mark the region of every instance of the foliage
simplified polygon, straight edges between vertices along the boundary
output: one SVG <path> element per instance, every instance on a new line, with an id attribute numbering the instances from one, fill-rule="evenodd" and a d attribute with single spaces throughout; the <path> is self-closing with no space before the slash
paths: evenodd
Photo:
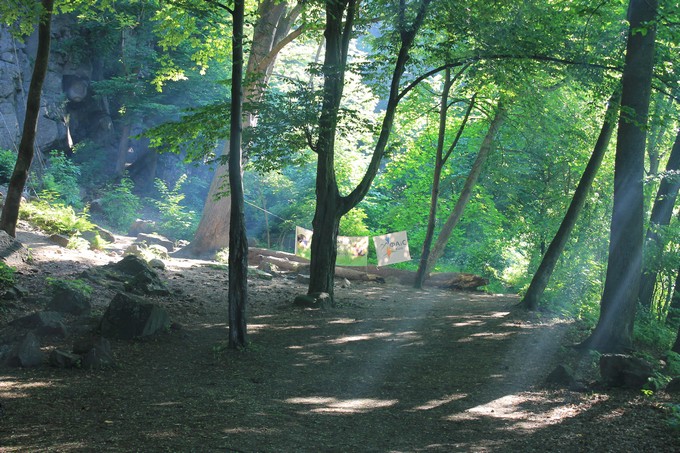
<path id="1" fill-rule="evenodd" d="M 14 168 L 17 159 L 17 155 L 13 151 L 7 150 L 0 150 L 0 184 L 4 185 L 8 184 Z"/>
<path id="2" fill-rule="evenodd" d="M 53 292 L 60 291 L 72 291 L 77 292 L 83 294 L 88 297 L 92 295 L 93 289 L 88 283 L 83 280 L 79 279 L 66 279 L 47 277 L 46 280 L 48 284 Z"/>
<path id="3" fill-rule="evenodd" d="M 187 179 L 186 173 L 180 177 L 176 182 L 173 188 L 169 189 L 166 183 L 159 179 L 155 179 L 155 186 L 158 192 L 157 198 L 151 200 L 152 204 L 157 208 L 161 220 L 158 224 L 159 233 L 163 234 L 175 239 L 191 239 L 198 225 L 198 219 L 195 212 L 187 209 L 184 205 L 181 204 L 185 197 L 181 190 L 183 185 Z"/>
<path id="4" fill-rule="evenodd" d="M 37 226 L 48 234 L 57 234 L 72 235 L 78 232 L 93 231 L 94 225 L 90 220 L 87 208 L 80 212 L 76 212 L 73 207 L 64 205 L 61 200 L 57 200 L 48 193 L 40 200 L 22 203 L 20 210 L 20 218 L 24 219 Z"/>
<path id="5" fill-rule="evenodd" d="M 15 275 L 16 269 L 8 265 L 4 261 L 0 261 L 0 290 L 5 290 L 12 287 L 15 283 L 16 280 Z"/>
<path id="6" fill-rule="evenodd" d="M 80 188 L 78 181 L 80 174 L 80 168 L 69 159 L 61 151 L 52 151 L 49 159 L 49 163 L 42 178 L 42 187 L 41 192 L 49 192 L 51 198 L 56 197 L 57 200 L 61 200 L 64 204 L 77 208 L 81 208 L 83 204 L 80 195 Z"/>
<path id="7" fill-rule="evenodd" d="M 660 351 L 666 351 L 670 349 L 677 334 L 677 330 L 668 325 L 664 322 L 660 321 L 657 316 L 645 307 L 638 306 L 636 321 L 634 327 L 634 340 L 637 345 L 647 348 L 654 349 Z"/>
<path id="8" fill-rule="evenodd" d="M 127 177 L 122 179 L 118 184 L 107 186 L 104 194 L 101 199 L 102 204 L 101 208 L 109 225 L 120 231 L 126 231 L 138 216 L 141 206 L 141 202 L 137 196 L 132 193 L 134 186 L 133 181 Z"/>

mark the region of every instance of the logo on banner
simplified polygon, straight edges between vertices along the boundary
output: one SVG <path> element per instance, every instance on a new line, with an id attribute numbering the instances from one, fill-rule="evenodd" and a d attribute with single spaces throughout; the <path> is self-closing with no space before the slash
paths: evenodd
<path id="1" fill-rule="evenodd" d="M 408 244 L 407 233 L 403 231 L 380 236 L 373 237 L 378 260 L 378 266 L 388 265 L 411 260 Z"/>
<path id="2" fill-rule="evenodd" d="M 336 265 L 343 266 L 367 266 L 368 262 L 368 237 L 364 236 L 354 237 L 338 236 L 337 241 L 337 250 Z M 311 245 L 313 233 L 311 230 L 296 226 L 295 255 L 311 260 Z"/>

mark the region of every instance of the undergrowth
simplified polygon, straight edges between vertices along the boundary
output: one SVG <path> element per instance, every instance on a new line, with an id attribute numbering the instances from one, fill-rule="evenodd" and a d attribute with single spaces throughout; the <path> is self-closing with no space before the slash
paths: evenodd
<path id="1" fill-rule="evenodd" d="M 45 232 L 49 234 L 57 234 L 72 235 L 78 232 L 92 231 L 96 226 L 90 221 L 87 207 L 80 212 L 76 212 L 73 207 L 64 205 L 63 203 L 52 198 L 48 194 L 40 200 L 22 203 L 20 207 L 20 218 L 29 222 L 38 227 Z"/>

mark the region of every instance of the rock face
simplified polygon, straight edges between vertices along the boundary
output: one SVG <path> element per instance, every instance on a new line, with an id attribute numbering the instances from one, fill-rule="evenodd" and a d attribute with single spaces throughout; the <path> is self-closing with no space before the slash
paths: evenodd
<path id="1" fill-rule="evenodd" d="M 5 358 L 5 363 L 10 366 L 24 367 L 24 368 L 40 366 L 44 360 L 44 354 L 41 350 L 38 338 L 30 331 L 7 355 Z"/>
<path id="2" fill-rule="evenodd" d="M 646 361 L 642 359 L 628 355 L 620 354 L 603 354 L 600 358 L 600 373 L 605 384 L 615 387 L 625 387 L 639 389 L 643 387 L 653 375 L 653 367 Z"/>
<path id="3" fill-rule="evenodd" d="M 135 296 L 124 293 L 118 293 L 111 302 L 103 316 L 100 324 L 101 334 L 105 337 L 130 340 L 135 338 L 146 337 L 171 327 L 169 317 L 165 310 L 153 304 Z"/>
<path id="4" fill-rule="evenodd" d="M 78 315 L 86 314 L 90 312 L 91 308 L 90 296 L 84 291 L 69 287 L 61 287 L 56 289 L 48 305 L 48 309 L 51 310 L 62 313 L 68 313 Z"/>

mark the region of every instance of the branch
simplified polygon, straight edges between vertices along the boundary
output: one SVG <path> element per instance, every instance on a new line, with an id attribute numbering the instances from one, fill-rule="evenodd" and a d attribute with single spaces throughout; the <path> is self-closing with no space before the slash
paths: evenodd
<path id="1" fill-rule="evenodd" d="M 455 148 L 460 139 L 465 128 L 472 110 L 475 104 L 476 100 L 477 93 L 475 93 L 470 100 L 470 102 L 464 118 L 457 132 L 457 134 L 454 140 L 450 146 L 442 160 L 442 166 L 445 164 Z"/>
<path id="2" fill-rule="evenodd" d="M 306 29 L 306 25 L 302 25 L 290 33 L 276 44 L 272 48 L 266 56 L 258 64 L 255 69 L 256 72 L 262 72 L 284 47 L 291 42 L 301 35 Z"/>
<path id="3" fill-rule="evenodd" d="M 399 100 L 422 81 L 446 69 L 460 66 L 483 60 L 501 60 L 505 59 L 528 60 L 543 61 L 568 65 L 582 66 L 622 72 L 622 67 L 604 65 L 596 63 L 591 63 L 541 55 L 524 55 L 502 54 L 492 54 L 490 55 L 479 55 L 471 57 L 461 58 L 433 69 L 418 77 L 405 88 L 398 96 Z"/>
<path id="4" fill-rule="evenodd" d="M 225 10 L 232 15 L 234 14 L 234 11 L 230 8 L 222 3 L 216 0 L 204 0 L 208 3 L 212 5 Z"/>

